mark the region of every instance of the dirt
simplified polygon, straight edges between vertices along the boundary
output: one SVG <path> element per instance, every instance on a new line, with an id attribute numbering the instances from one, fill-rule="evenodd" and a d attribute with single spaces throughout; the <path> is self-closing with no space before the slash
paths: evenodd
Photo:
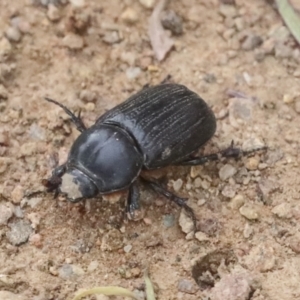
<path id="1" fill-rule="evenodd" d="M 300 50 L 270 1 L 204 1 L 198 0 L 170 1 L 168 8 L 176 22 L 173 36 L 169 30 L 175 45 L 163 61 L 158 62 L 151 47 L 148 35 L 148 20 L 152 11 L 136 0 L 116 1 L 75 1 L 1 0 L 0 5 L 0 237 L 0 291 L 2 299 L 70 299 L 78 289 L 102 285 L 116 285 L 142 292 L 144 288 L 143 271 L 147 267 L 156 289 L 157 299 L 212 299 L 285 300 L 300 299 L 300 214 L 299 193 L 300 179 L 299 160 L 300 110 Z M 188 203 L 194 210 L 199 221 L 199 231 L 194 234 L 191 230 L 191 221 L 179 207 L 146 188 L 140 193 L 146 215 L 140 222 L 122 220 L 126 193 L 92 199 L 76 204 L 68 203 L 63 196 L 53 199 L 53 194 L 39 194 L 29 197 L 29 193 L 44 190 L 41 180 L 50 176 L 57 157 L 61 164 L 66 160 L 69 149 L 78 133 L 65 113 L 58 107 L 42 99 L 47 96 L 57 100 L 76 113 L 81 109 L 84 123 L 89 126 L 102 114 L 148 84 L 159 84 L 167 75 L 171 75 L 173 81 L 185 85 L 200 95 L 212 108 L 218 119 L 217 133 L 204 149 L 205 154 L 227 148 L 233 139 L 236 145 L 246 150 L 265 145 L 269 149 L 246 155 L 238 160 L 229 159 L 210 163 L 200 167 L 171 167 L 162 171 L 169 189 L 188 199 Z"/>

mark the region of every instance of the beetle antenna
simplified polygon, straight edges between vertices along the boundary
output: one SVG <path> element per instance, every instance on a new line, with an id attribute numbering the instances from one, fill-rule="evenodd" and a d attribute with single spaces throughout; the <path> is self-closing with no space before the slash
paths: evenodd
<path id="1" fill-rule="evenodd" d="M 78 131 L 82 132 L 86 130 L 86 127 L 83 122 L 80 115 L 81 113 L 81 111 L 79 111 L 78 117 L 67 108 L 67 107 L 60 103 L 55 100 L 51 99 L 52 98 L 45 97 L 44 99 L 47 101 L 55 104 L 62 108 L 65 112 L 66 113 L 70 116 L 71 120 L 75 125 Z"/>

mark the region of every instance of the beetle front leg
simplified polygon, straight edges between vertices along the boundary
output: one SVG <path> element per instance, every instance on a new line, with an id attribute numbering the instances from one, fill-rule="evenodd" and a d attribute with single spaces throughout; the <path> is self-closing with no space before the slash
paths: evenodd
<path id="1" fill-rule="evenodd" d="M 267 148 L 266 146 L 257 148 L 251 150 L 245 151 L 240 148 L 236 147 L 234 147 L 233 140 L 231 144 L 228 148 L 227 148 L 219 152 L 204 156 L 198 157 L 190 158 L 186 160 L 179 162 L 178 165 L 201 165 L 206 163 L 206 162 L 219 160 L 222 158 L 237 158 L 251 154 L 261 150 L 266 150 Z"/>
<path id="2" fill-rule="evenodd" d="M 161 186 L 161 185 L 157 183 L 144 178 L 142 178 L 145 183 L 150 186 L 153 190 L 159 194 L 163 195 L 163 196 L 177 204 L 179 206 L 184 208 L 187 213 L 191 218 L 193 222 L 195 232 L 197 229 L 197 220 L 194 212 L 192 208 L 186 204 L 186 199 L 178 197 L 178 196 L 170 192 L 166 189 Z"/>
<path id="3" fill-rule="evenodd" d="M 144 211 L 140 208 L 140 204 L 139 202 L 140 196 L 139 187 L 137 182 L 134 182 L 130 187 L 127 199 L 127 203 L 126 210 L 128 218 L 131 220 L 137 221 L 143 218 L 144 216 Z"/>

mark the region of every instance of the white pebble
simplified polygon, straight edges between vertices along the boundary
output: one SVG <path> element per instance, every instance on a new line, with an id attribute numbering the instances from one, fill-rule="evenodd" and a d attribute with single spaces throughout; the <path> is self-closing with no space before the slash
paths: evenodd
<path id="1" fill-rule="evenodd" d="M 182 208 L 179 219 L 179 224 L 183 232 L 187 234 L 194 230 L 193 222 L 186 214 L 184 210 Z"/>
<path id="2" fill-rule="evenodd" d="M 88 267 L 87 266 L 87 271 L 90 272 L 91 272 L 95 271 L 98 267 L 99 263 L 96 261 L 91 261 Z"/>
<path id="3" fill-rule="evenodd" d="M 173 182 L 173 188 L 175 192 L 178 192 L 182 187 L 183 183 L 182 179 L 178 178 L 180 179 L 177 179 L 177 180 Z"/>
<path id="4" fill-rule="evenodd" d="M 236 168 L 229 164 L 225 164 L 224 167 L 223 165 L 219 171 L 219 176 L 222 181 L 226 181 L 227 180 L 236 174 L 237 170 Z"/>
<path id="5" fill-rule="evenodd" d="M 241 207 L 240 207 L 239 211 L 241 215 L 250 220 L 257 220 L 259 217 L 258 213 L 256 211 L 252 206 L 246 204 Z"/>
<path id="6" fill-rule="evenodd" d="M 284 218 L 288 219 L 292 217 L 292 209 L 290 204 L 288 203 L 282 203 L 276 206 L 272 209 L 272 213 L 276 215 L 277 217 L 281 218 L 285 219 Z"/>
<path id="7" fill-rule="evenodd" d="M 54 5 L 53 4 L 49 4 L 47 13 L 47 17 L 50 18 L 48 19 L 54 22 L 58 21 L 61 17 L 59 9 Z"/>
<path id="8" fill-rule="evenodd" d="M 135 79 L 136 78 L 140 75 L 141 71 L 142 70 L 138 67 L 129 67 L 126 71 L 126 75 L 129 80 Z"/>
<path id="9" fill-rule="evenodd" d="M 127 245 L 123 248 L 125 253 L 129 253 L 131 251 L 132 247 L 132 245 Z"/>
<path id="10" fill-rule="evenodd" d="M 133 9 L 129 7 L 122 13 L 121 18 L 124 22 L 131 24 L 133 24 L 137 22 L 139 18 L 138 13 Z"/>
<path id="11" fill-rule="evenodd" d="M 82 49 L 84 45 L 84 42 L 82 37 L 78 35 L 72 33 L 68 33 L 63 39 L 62 42 L 64 46 L 74 50 Z"/>
<path id="12" fill-rule="evenodd" d="M 139 0 L 139 1 L 141 4 L 142 5 L 147 8 L 149 9 L 154 7 L 155 1 L 156 0 Z"/>
<path id="13" fill-rule="evenodd" d="M 9 27 L 6 31 L 5 33 L 7 38 L 9 38 L 7 39 L 13 42 L 19 42 L 21 39 L 21 33 L 17 28 L 13 27 Z"/>

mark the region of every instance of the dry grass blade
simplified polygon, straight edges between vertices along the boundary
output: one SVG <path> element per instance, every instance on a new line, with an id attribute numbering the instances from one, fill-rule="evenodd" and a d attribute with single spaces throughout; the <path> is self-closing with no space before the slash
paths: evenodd
<path id="1" fill-rule="evenodd" d="M 146 292 L 147 300 L 155 300 L 155 295 L 153 286 L 151 281 L 149 277 L 148 271 L 147 269 L 144 273 L 144 277 L 146 289 Z"/>
<path id="2" fill-rule="evenodd" d="M 160 0 L 155 7 L 149 20 L 149 25 L 148 32 L 153 50 L 154 50 L 155 55 L 158 60 L 161 61 L 165 58 L 166 54 L 170 51 L 174 44 L 174 41 L 168 36 L 161 23 L 160 16 L 161 13 L 165 7 L 167 3 L 167 0 Z"/>
<path id="3" fill-rule="evenodd" d="M 295 9 L 288 0 L 276 0 L 277 7 L 280 14 L 289 29 L 294 37 L 300 45 L 300 16 Z"/>
<path id="4" fill-rule="evenodd" d="M 105 286 L 101 287 L 96 287 L 89 289 L 83 290 L 78 292 L 77 295 L 71 300 L 79 300 L 84 297 L 89 295 L 98 294 L 102 294 L 108 296 L 120 296 L 129 297 L 136 300 L 140 300 L 139 299 L 134 293 L 127 289 L 121 287 L 113 286 Z"/>

